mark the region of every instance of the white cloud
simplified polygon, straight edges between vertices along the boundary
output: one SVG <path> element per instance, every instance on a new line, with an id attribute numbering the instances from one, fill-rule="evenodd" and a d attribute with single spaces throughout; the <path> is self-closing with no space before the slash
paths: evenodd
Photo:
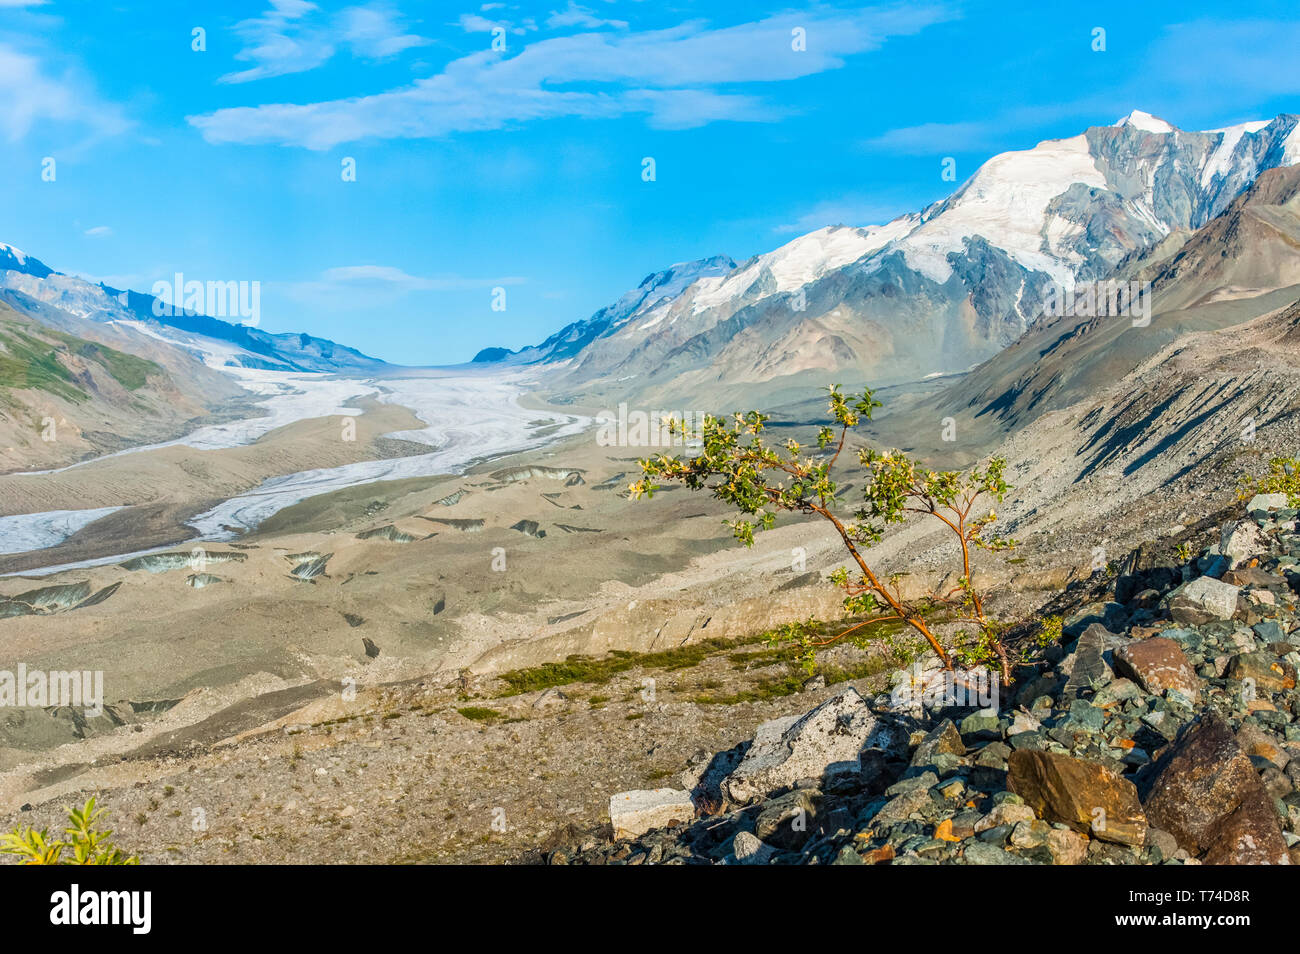
<path id="1" fill-rule="evenodd" d="M 991 148 L 997 143 L 999 130 L 1005 135 L 1006 125 L 991 121 L 968 121 L 952 123 L 926 123 L 914 126 L 897 128 L 865 141 L 864 145 L 871 150 L 907 155 L 925 155 Z"/>
<path id="2" fill-rule="evenodd" d="M 485 33 L 490 32 L 499 25 L 496 21 L 490 20 L 480 15 L 467 13 L 460 16 L 457 22 L 466 32 L 476 33 L 481 32 Z"/>
<path id="3" fill-rule="evenodd" d="M 113 236 L 113 231 L 111 227 L 102 225 L 89 228 L 84 231 L 85 236 L 93 238 L 107 238 Z"/>
<path id="4" fill-rule="evenodd" d="M 339 24 L 343 41 L 349 45 L 357 55 L 369 59 L 382 59 L 390 57 L 410 48 L 426 45 L 431 41 L 417 35 L 402 32 L 397 13 L 384 4 L 377 4 L 367 7 L 354 7 L 346 9 L 339 14 Z"/>
<path id="5" fill-rule="evenodd" d="M 341 45 L 348 47 L 353 55 L 367 59 L 385 59 L 410 48 L 429 44 L 429 39 L 405 32 L 398 13 L 386 2 L 348 7 L 331 16 L 324 15 L 317 5 L 306 0 L 271 0 L 271 8 L 259 17 L 241 21 L 233 28 L 246 44 L 235 56 L 237 60 L 254 63 L 250 68 L 221 76 L 220 82 L 240 83 L 312 70 L 331 59 Z"/>
<path id="6" fill-rule="evenodd" d="M 572 0 L 568 0 L 568 5 L 564 11 L 552 11 L 546 22 L 548 27 L 553 28 L 578 27 L 592 29 L 608 26 L 626 30 L 629 25 L 626 21 L 605 19 L 598 17 L 590 9 L 580 6 Z"/>
<path id="7" fill-rule="evenodd" d="M 62 76 L 51 76 L 38 58 L 0 44 L 0 89 L 4 89 L 4 96 L 0 98 L 0 132 L 11 141 L 21 140 L 37 122 L 52 121 L 72 123 L 90 129 L 92 139 L 120 133 L 130 126 L 117 106 L 100 100 L 88 80 L 69 71 Z"/>
<path id="8" fill-rule="evenodd" d="M 877 49 L 891 36 L 913 34 L 952 15 L 942 6 L 916 4 L 907 7 L 781 14 L 763 20 L 715 29 L 695 20 L 670 29 L 635 32 L 589 32 L 540 40 L 512 55 L 483 50 L 452 61 L 440 74 L 377 95 L 305 104 L 276 104 L 229 108 L 188 119 L 211 142 L 292 144 L 318 149 L 367 138 L 429 138 L 465 131 L 495 129 L 519 122 L 564 116 L 594 119 L 644 113 L 655 126 L 681 128 L 719 120 L 761 121 L 778 119 L 782 113 L 753 95 L 717 90 L 714 86 L 787 81 L 841 67 L 846 56 Z M 792 50 L 792 30 L 806 30 L 807 49 Z"/>

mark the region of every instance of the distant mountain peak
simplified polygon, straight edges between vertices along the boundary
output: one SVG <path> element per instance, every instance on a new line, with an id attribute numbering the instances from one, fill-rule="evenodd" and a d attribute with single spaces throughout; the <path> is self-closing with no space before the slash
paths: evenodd
<path id="1" fill-rule="evenodd" d="M 1121 262 L 1172 237 L 1189 235 L 1223 212 L 1266 169 L 1300 164 L 1300 119 L 1289 114 L 1210 131 L 1186 131 L 1136 108 L 1113 125 L 1092 126 L 1079 134 L 992 156 L 949 196 L 881 225 L 820 227 L 737 266 L 666 284 L 660 272 L 611 306 L 511 358 L 516 362 L 565 361 L 548 380 L 573 398 L 640 393 L 673 396 L 744 394 L 765 386 L 793 387 L 798 376 L 844 375 L 887 385 L 972 367 L 1016 340 L 1041 313 L 1047 289 L 1105 278 Z M 674 298 L 664 294 L 683 285 Z"/>
<path id="2" fill-rule="evenodd" d="M 333 342 L 303 333 L 276 334 L 191 311 L 156 307 L 159 301 L 151 295 L 122 290 L 55 271 L 37 259 L 8 244 L 0 243 L 0 298 L 39 321 L 44 308 L 53 308 L 82 320 L 135 326 L 150 338 L 161 339 L 217 368 L 228 365 L 297 371 L 333 371 L 384 368 L 387 363 Z"/>
<path id="3" fill-rule="evenodd" d="M 1159 134 L 1165 134 L 1179 131 L 1173 125 L 1151 114 L 1138 109 L 1135 109 L 1115 123 L 1116 127 L 1129 126 L 1148 132 Z"/>
<path id="4" fill-rule="evenodd" d="M 52 274 L 52 270 L 42 262 L 28 255 L 20 249 L 5 243 L 0 243 L 0 271 L 13 270 L 39 278 L 43 278 Z"/>

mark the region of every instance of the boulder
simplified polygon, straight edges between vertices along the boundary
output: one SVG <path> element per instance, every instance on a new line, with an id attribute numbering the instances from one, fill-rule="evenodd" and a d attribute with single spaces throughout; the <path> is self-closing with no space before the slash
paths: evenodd
<path id="1" fill-rule="evenodd" d="M 1227 859 L 1247 857 L 1256 848 L 1270 854 L 1281 843 L 1285 853 L 1278 821 L 1250 758 L 1243 752 L 1230 727 L 1218 714 L 1209 714 L 1188 729 L 1159 764 L 1144 806 L 1152 825 L 1172 834 L 1180 847 L 1194 857 L 1214 855 L 1217 863 L 1239 863 Z"/>
<path id="2" fill-rule="evenodd" d="M 1114 658 L 1117 672 L 1135 682 L 1149 694 L 1162 695 L 1166 689 L 1176 689 L 1198 704 L 1201 696 L 1201 682 L 1179 644 L 1170 638 L 1152 637 L 1116 650 Z"/>
<path id="3" fill-rule="evenodd" d="M 1253 520 L 1245 519 L 1227 523 L 1221 528 L 1220 553 L 1229 559 L 1231 569 L 1236 569 L 1255 555 L 1268 552 L 1269 546 L 1267 539 Z"/>
<path id="4" fill-rule="evenodd" d="M 1044 820 L 1062 823 L 1076 831 L 1090 834 L 1097 839 L 1128 845 L 1143 845 L 1146 837 L 1147 822 L 1134 785 L 1102 764 L 1044 751 L 1020 750 L 1012 753 L 1009 760 L 1008 788 L 1017 794 Z"/>
<path id="5" fill-rule="evenodd" d="M 898 724 L 878 717 L 854 688 L 849 686 L 804 715 L 774 720 L 760 725 L 753 743 L 740 764 L 722 783 L 723 792 L 735 803 L 744 804 L 777 789 L 789 787 L 801 779 L 823 777 L 861 771 L 863 750 L 876 749 L 889 756 L 905 756 L 908 736 Z"/>
<path id="6" fill-rule="evenodd" d="M 1203 859 L 1203 863 L 1209 865 L 1289 865 L 1291 861 L 1284 838 L 1278 824 L 1278 819 L 1271 806 L 1263 799 L 1248 797 L 1230 814 L 1221 819 L 1210 832 L 1210 846 Z"/>
<path id="7" fill-rule="evenodd" d="M 1209 577 L 1202 576 L 1180 587 L 1170 595 L 1169 608 L 1173 620 L 1181 625 L 1201 625 L 1218 620 L 1230 619 L 1236 611 L 1239 591 L 1237 587 Z"/>
<path id="8" fill-rule="evenodd" d="M 663 789 L 626 791 L 610 796 L 609 812 L 615 840 L 639 837 L 647 831 L 693 820 L 695 812 L 688 792 L 664 788 Z"/>
<path id="9" fill-rule="evenodd" d="M 1247 513 L 1254 513 L 1260 511 L 1266 512 L 1273 510 L 1286 509 L 1288 505 L 1286 493 L 1271 493 L 1269 494 L 1258 494 L 1251 498 L 1246 507 Z"/>

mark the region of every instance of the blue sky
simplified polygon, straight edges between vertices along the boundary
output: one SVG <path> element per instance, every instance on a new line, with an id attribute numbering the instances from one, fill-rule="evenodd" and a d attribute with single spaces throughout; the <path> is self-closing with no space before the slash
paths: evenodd
<path id="1" fill-rule="evenodd" d="M 0 159 L 9 176 L 0 196 L 0 238 L 66 271 L 145 291 L 179 271 L 188 279 L 261 282 L 263 329 L 322 334 L 400 364 L 454 363 L 489 345 L 522 346 L 598 309 L 659 267 L 723 252 L 741 261 L 824 224 L 877 224 L 953 191 L 940 175 L 943 157 L 956 158 L 959 183 L 990 155 L 1105 124 L 1138 107 L 1184 128 L 1211 128 L 1300 110 L 1300 21 L 1294 2 L 1237 2 L 1227 14 L 1218 3 L 1093 3 L 1085 13 L 1049 3 L 911 2 L 899 5 L 626 2 L 458 3 L 403 0 L 351 3 L 262 0 L 183 4 L 154 0 L 0 0 Z M 506 288 L 506 311 L 491 310 L 494 287 Z M 43 158 L 55 158 L 55 182 L 41 181 Z M 656 181 L 642 181 L 642 160 L 655 158 Z M 356 182 L 342 181 L 343 159 L 355 159 Z M 1092 50 L 1096 27 L 1105 29 L 1105 51 Z M 193 51 L 195 28 L 204 30 L 205 51 Z M 795 29 L 804 31 L 806 49 L 792 49 Z M 498 26 L 507 48 L 491 49 Z"/>

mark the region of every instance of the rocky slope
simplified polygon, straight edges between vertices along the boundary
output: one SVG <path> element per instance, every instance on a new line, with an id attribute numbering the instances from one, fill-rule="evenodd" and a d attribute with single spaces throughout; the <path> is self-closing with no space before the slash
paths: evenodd
<path id="1" fill-rule="evenodd" d="M 57 323 L 37 320 L 0 302 L 0 472 L 54 467 L 89 456 L 116 451 L 129 444 L 169 438 L 243 394 L 234 383 L 175 350 L 76 321 Z"/>
<path id="2" fill-rule="evenodd" d="M 613 842 L 578 839 L 536 857 L 549 863 L 896 864 L 1289 864 L 1300 860 L 1300 698 L 1295 691 L 1300 652 L 1287 638 L 1298 626 L 1295 599 L 1300 587 L 1300 514 L 1282 494 L 1252 498 L 1243 517 L 1223 525 L 1219 541 L 1190 562 L 1151 547 L 1133 552 L 1118 575 L 1099 574 L 1074 589 L 1096 599 L 1067 616 L 1058 634 L 1046 627 L 1042 652 L 1030 649 L 1009 692 L 975 695 L 973 673 L 945 674 L 932 656 L 896 674 L 892 691 L 868 698 L 848 686 L 812 710 L 758 725 L 751 741 L 697 760 L 681 774 L 682 788 L 617 793 L 609 800 Z"/>

